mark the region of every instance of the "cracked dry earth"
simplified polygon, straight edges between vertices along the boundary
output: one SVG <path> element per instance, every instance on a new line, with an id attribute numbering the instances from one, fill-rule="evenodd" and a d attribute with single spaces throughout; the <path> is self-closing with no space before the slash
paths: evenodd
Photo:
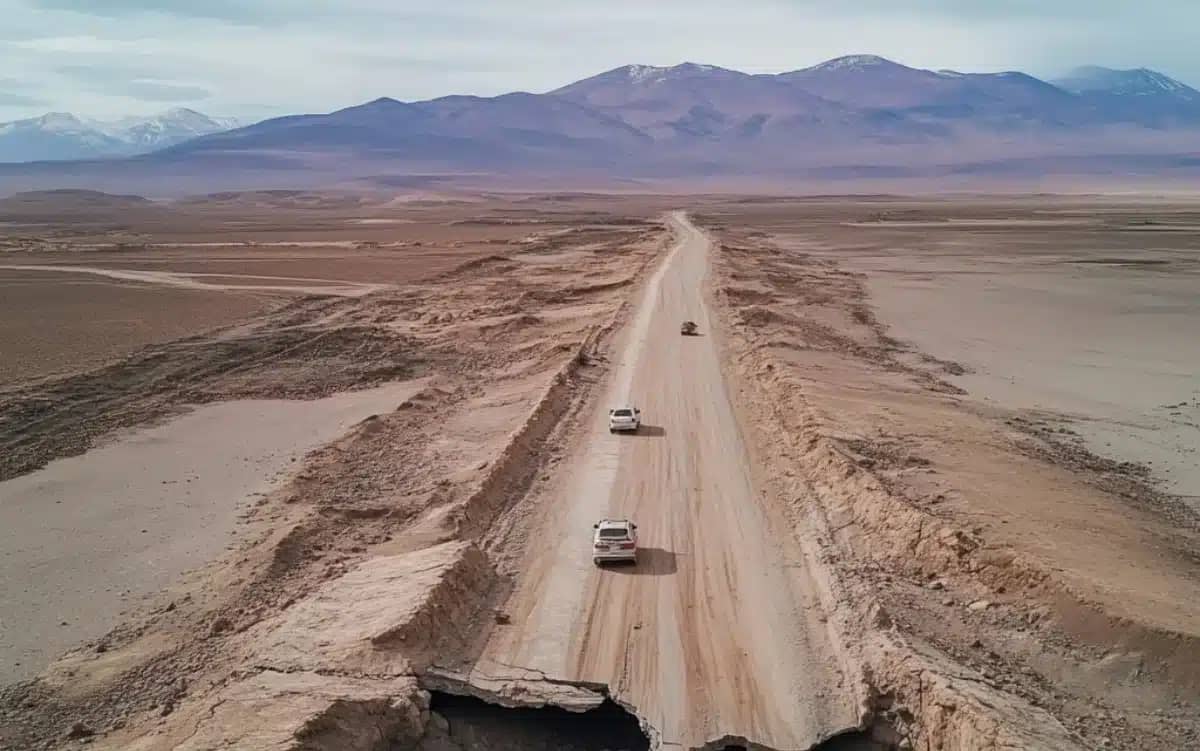
<path id="1" fill-rule="evenodd" d="M 583 228 L 549 244 L 478 261 L 428 283 L 346 300 L 297 303 L 283 329 L 362 328 L 396 338 L 427 386 L 395 412 L 367 420 L 339 442 L 311 455 L 291 484 L 254 510 L 255 533 L 234 554 L 190 578 L 108 637 L 66 655 L 37 679 L 0 693 L 0 737 L 10 748 L 409 750 L 578 748 L 953 749 L 1175 749 L 1196 745 L 1196 646 L 1187 611 L 1144 602 L 1174 621 L 1138 617 L 1072 574 L 1069 565 L 971 519 L 1011 476 L 1028 477 L 1030 497 L 1053 490 L 1064 503 L 1104 504 L 1129 478 L 1099 478 L 1085 461 L 971 402 L 944 378 L 954 367 L 888 338 L 857 278 L 832 262 L 783 248 L 714 201 L 694 220 L 678 212 L 662 222 Z M 592 521 L 622 514 L 639 521 L 643 554 L 634 567 L 595 569 L 588 555 Z M 615 436 L 604 430 L 608 405 L 629 400 L 642 408 L 646 425 L 639 435 Z M 1136 564 L 1194 589 L 1194 572 L 1146 554 Z M 1147 515 L 1138 527 L 1178 547 L 1193 542 L 1190 529 L 1153 527 Z M 697 321 L 700 336 L 680 337 L 680 319 Z"/>

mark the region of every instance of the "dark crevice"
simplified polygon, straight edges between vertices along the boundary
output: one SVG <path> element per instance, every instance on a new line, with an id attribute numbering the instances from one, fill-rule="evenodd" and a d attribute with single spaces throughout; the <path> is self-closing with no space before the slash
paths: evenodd
<path id="1" fill-rule="evenodd" d="M 554 707 L 530 708 L 504 708 L 477 698 L 434 691 L 431 695 L 430 719 L 424 736 L 415 746 L 395 747 L 394 751 L 649 751 L 650 741 L 641 730 L 638 719 L 609 699 L 593 710 L 577 713 Z"/>
<path id="2" fill-rule="evenodd" d="M 901 747 L 898 743 L 899 738 L 889 726 L 879 725 L 867 730 L 850 730 L 833 736 L 811 747 L 810 751 L 895 751 Z M 705 751 L 782 751 L 741 739 L 735 740 L 727 738 L 705 745 Z"/>
<path id="3" fill-rule="evenodd" d="M 652 744 L 635 715 L 610 699 L 606 699 L 596 708 L 581 712 L 573 712 L 557 707 L 503 707 L 480 698 L 432 690 L 431 694 L 430 717 L 424 736 L 415 744 L 395 745 L 390 751 L 650 751 Z M 890 724 L 877 720 L 876 724 L 864 730 L 855 729 L 838 734 L 812 747 L 810 751 L 893 751 L 909 747 Z M 777 751 L 741 738 L 728 736 L 703 745 L 703 751 Z"/>

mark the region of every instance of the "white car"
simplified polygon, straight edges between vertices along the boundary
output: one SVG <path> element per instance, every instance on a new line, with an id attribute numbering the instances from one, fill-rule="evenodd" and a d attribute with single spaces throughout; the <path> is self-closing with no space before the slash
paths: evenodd
<path id="1" fill-rule="evenodd" d="M 628 519 L 603 519 L 594 525 L 594 532 L 592 546 L 592 557 L 595 565 L 600 565 L 606 562 L 636 562 L 637 548 L 637 525 Z"/>
<path id="2" fill-rule="evenodd" d="M 609 409 L 609 422 L 610 432 L 614 433 L 620 431 L 637 432 L 640 427 L 641 421 L 641 414 L 640 409 L 630 406 Z"/>

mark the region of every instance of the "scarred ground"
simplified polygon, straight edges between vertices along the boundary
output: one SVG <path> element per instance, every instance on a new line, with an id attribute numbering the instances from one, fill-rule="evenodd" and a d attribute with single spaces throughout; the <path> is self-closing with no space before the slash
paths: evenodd
<path id="1" fill-rule="evenodd" d="M 869 276 L 842 266 L 839 248 L 893 242 L 863 231 L 887 202 L 696 199 L 690 216 L 666 217 L 666 200 L 559 197 L 478 205 L 443 222 L 475 232 L 521 232 L 470 263 L 357 296 L 303 295 L 274 312 L 191 340 L 152 346 L 103 368 L 9 390 L 0 402 L 0 425 L 24 425 L 31 400 L 44 405 L 47 429 L 0 434 L 11 445 L 10 476 L 93 445 L 112 429 L 234 395 L 314 396 L 403 377 L 426 379 L 416 395 L 306 458 L 284 486 L 259 501 L 235 550 L 153 599 L 112 633 L 91 639 L 33 680 L 0 691 L 0 738 L 13 748 L 94 745 L 105 748 L 439 749 L 549 742 L 481 718 L 464 725 L 464 707 L 431 708 L 430 691 L 470 694 L 499 705 L 609 711 L 608 697 L 636 715 L 652 742 L 665 748 L 746 743 L 772 748 L 831 748 L 1187 748 L 1197 740 L 1197 582 L 1195 519 L 1139 466 L 1098 455 L 1024 411 L 984 401 L 954 380 L 969 366 L 898 340 L 870 296 Z M 586 556 L 594 516 L 632 514 L 643 530 L 644 555 L 633 568 L 596 571 Z M 988 225 L 1006 239 L 1031 219 L 1020 202 L 979 207 L 967 202 L 905 208 Z M 609 403 L 628 399 L 641 405 L 647 426 L 641 436 L 609 436 L 602 422 Z M 353 206 L 356 220 L 385 235 L 421 209 Z M 683 318 L 699 322 L 701 337 L 679 337 Z"/>

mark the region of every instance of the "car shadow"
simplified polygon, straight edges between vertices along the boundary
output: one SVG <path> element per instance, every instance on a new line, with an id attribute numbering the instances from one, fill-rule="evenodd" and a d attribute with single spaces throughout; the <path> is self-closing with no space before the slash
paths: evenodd
<path id="1" fill-rule="evenodd" d="M 651 547 L 639 547 L 637 551 L 637 562 L 608 564 L 605 569 L 611 569 L 614 573 L 638 576 L 656 576 L 673 575 L 678 571 L 676 555 L 673 551 Z"/>
<path id="2" fill-rule="evenodd" d="M 663 427 L 642 423 L 637 431 L 630 434 L 635 437 L 652 438 L 660 438 L 665 436 L 666 432 Z"/>

